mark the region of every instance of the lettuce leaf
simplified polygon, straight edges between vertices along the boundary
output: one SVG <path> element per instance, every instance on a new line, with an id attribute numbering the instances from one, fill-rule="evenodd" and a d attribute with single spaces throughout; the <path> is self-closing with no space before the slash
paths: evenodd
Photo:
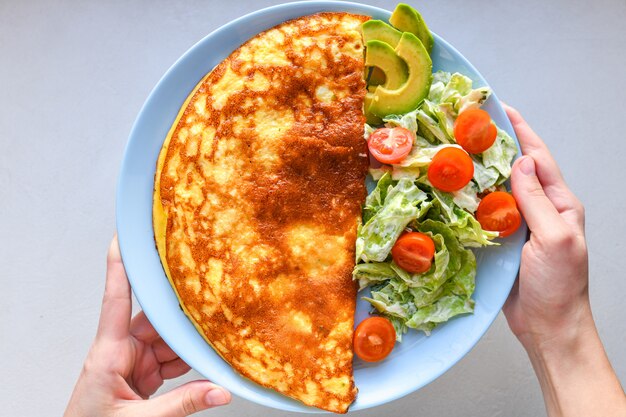
<path id="1" fill-rule="evenodd" d="M 380 180 L 385 173 L 392 172 L 392 167 L 388 165 L 383 165 L 378 168 L 374 168 L 370 167 L 368 171 L 368 172 L 374 181 L 376 181 Z"/>
<path id="2" fill-rule="evenodd" d="M 485 167 L 480 156 L 472 156 L 474 167 L 474 174 L 473 179 L 477 186 L 479 192 L 484 192 L 482 191 L 488 190 L 495 186 L 500 178 L 500 174 L 496 168 L 492 167 Z"/>
<path id="3" fill-rule="evenodd" d="M 460 314 L 469 313 L 473 312 L 474 306 L 474 301 L 470 298 L 453 295 L 445 295 L 432 304 L 426 307 L 417 310 L 405 324 L 407 327 L 421 330 L 428 334 L 440 323 L 446 322 L 451 318 Z"/>
<path id="4" fill-rule="evenodd" d="M 388 255 L 393 245 L 402 231 L 411 220 L 417 219 L 420 212 L 417 206 L 427 198 L 426 194 L 416 186 L 412 180 L 404 178 L 398 181 L 396 185 L 389 186 L 389 180 L 387 172 L 381 178 L 376 188 L 367 199 L 364 211 L 365 222 L 358 232 L 356 246 L 356 257 L 366 262 L 375 261 L 384 261 Z"/>
<path id="5" fill-rule="evenodd" d="M 418 128 L 416 116 L 418 111 L 417 109 L 413 111 L 402 115 L 389 115 L 383 119 L 385 126 L 390 128 L 397 127 L 402 127 L 407 129 L 416 134 Z"/>
<path id="6" fill-rule="evenodd" d="M 518 151 L 517 147 L 513 139 L 502 129 L 498 128 L 496 140 L 492 146 L 484 152 L 482 154 L 482 162 L 486 168 L 494 168 L 498 171 L 500 176 L 496 183 L 496 184 L 500 184 L 510 177 L 511 173 L 511 163 Z"/>
<path id="7" fill-rule="evenodd" d="M 452 229 L 461 243 L 466 247 L 477 247 L 493 245 L 500 245 L 492 240 L 499 236 L 497 232 L 487 231 L 483 230 L 479 222 L 468 212 L 461 210 L 455 210 L 456 217 L 457 219 L 454 225 L 450 225 Z"/>
<path id="8" fill-rule="evenodd" d="M 416 114 L 418 128 L 417 132 L 432 143 L 455 143 L 454 136 L 454 123 L 459 113 L 467 109 L 480 107 L 491 95 L 491 89 L 485 86 L 472 89 L 472 80 L 459 73 L 448 73 L 439 71 L 434 74 L 428 98 L 424 102 Z"/>
<path id="9" fill-rule="evenodd" d="M 498 236 L 498 232 L 492 232 L 483 230 L 479 222 L 475 219 L 473 215 L 459 207 L 454 201 L 454 195 L 433 188 L 430 193 L 436 198 L 433 204 L 439 209 L 428 213 L 429 217 L 445 222 L 464 246 L 475 247 L 490 245 L 497 245 L 497 243 L 491 241 Z"/>
<path id="10" fill-rule="evenodd" d="M 469 250 L 460 251 L 461 261 L 461 266 L 459 270 L 443 287 L 443 294 L 453 294 L 459 296 L 471 297 L 475 289 L 476 263 L 476 259 L 474 253 Z"/>
<path id="11" fill-rule="evenodd" d="M 433 157 L 442 149 L 448 147 L 455 147 L 460 148 L 459 145 L 443 144 L 434 146 L 428 143 L 422 138 L 418 137 L 415 142 L 410 152 L 405 159 L 398 164 L 400 167 L 423 167 L 428 166 L 431 162 Z"/>
<path id="12" fill-rule="evenodd" d="M 411 274 L 399 267 L 392 261 L 364 263 L 356 265 L 353 274 L 354 278 L 359 280 L 360 289 L 370 286 L 372 296 L 364 297 L 378 312 L 392 320 L 399 340 L 409 327 L 429 333 L 438 324 L 456 315 L 472 311 L 473 303 L 470 296 L 473 292 L 476 267 L 475 256 L 469 249 L 465 249 L 451 228 L 442 222 L 431 219 L 427 219 L 417 225 L 417 230 L 430 235 L 435 243 L 436 250 L 434 261 L 429 271 L 421 274 Z"/>
<path id="13" fill-rule="evenodd" d="M 362 263 L 356 265 L 353 271 L 353 278 L 358 280 L 359 284 L 359 291 L 374 283 L 392 279 L 396 277 L 396 272 L 391 266 L 391 262 L 374 262 L 372 263 Z"/>
<path id="14" fill-rule="evenodd" d="M 451 193 L 453 196 L 453 201 L 456 206 L 469 212 L 474 213 L 478 207 L 480 200 L 478 197 L 478 188 L 476 184 L 472 180 L 462 189 Z"/>
<path id="15" fill-rule="evenodd" d="M 387 173 L 384 173 L 378 180 L 376 188 L 366 197 L 365 204 L 363 208 L 363 224 L 367 223 L 371 217 L 377 213 L 382 207 L 388 192 L 388 188 L 392 186 L 391 176 Z"/>
<path id="16" fill-rule="evenodd" d="M 426 139 L 431 143 L 435 144 L 440 143 L 451 143 L 452 139 L 440 128 L 438 121 L 435 116 L 420 109 L 416 114 L 418 126 L 418 134 L 422 135 Z M 427 99 L 422 105 L 422 109 L 430 106 Z"/>
<path id="17" fill-rule="evenodd" d="M 476 88 L 472 88 L 473 83 L 471 79 L 459 73 L 455 73 L 450 75 L 449 81 L 445 86 L 439 99 L 438 103 L 449 103 L 452 105 L 456 115 L 466 109 L 480 107 L 488 98 L 491 94 L 491 89 L 485 86 Z"/>

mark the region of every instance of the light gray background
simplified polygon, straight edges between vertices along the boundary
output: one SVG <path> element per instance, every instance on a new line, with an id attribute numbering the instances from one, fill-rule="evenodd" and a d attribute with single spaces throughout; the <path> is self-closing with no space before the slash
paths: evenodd
<path id="1" fill-rule="evenodd" d="M 114 208 L 116 180 L 129 130 L 145 98 L 168 67 L 194 43 L 227 21 L 279 1 L 85 2 L 73 1 L 0 1 L 0 249 L 2 288 L 0 307 L 0 410 L 0 414 L 13 417 L 61 415 L 96 329 L 104 282 L 105 252 L 115 228 Z M 551 148 L 573 190 L 586 205 L 590 255 L 592 304 L 602 339 L 620 379 L 626 381 L 626 321 L 622 303 L 626 292 L 624 235 L 626 231 L 625 119 L 626 111 L 626 0 L 593 1 L 565 0 L 519 2 L 442 0 L 417 4 L 431 28 L 458 48 L 480 70 L 501 98 L 519 109 Z M 360 416 L 543 416 L 543 401 L 526 355 L 500 316 L 479 344 L 449 372 L 420 391 L 385 406 L 356 413 Z M 207 416 L 289 416 L 235 397 L 231 406 L 202 413 Z M 374 4 L 392 9 L 396 2 L 370 1 Z"/>

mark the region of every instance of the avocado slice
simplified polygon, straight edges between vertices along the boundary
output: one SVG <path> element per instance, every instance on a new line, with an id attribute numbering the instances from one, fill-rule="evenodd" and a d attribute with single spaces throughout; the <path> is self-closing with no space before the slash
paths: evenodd
<path id="1" fill-rule="evenodd" d="M 379 40 L 388 43 L 392 48 L 396 47 L 402 35 L 402 33 L 381 20 L 370 20 L 363 23 L 361 27 L 364 43 L 366 43 L 371 40 Z M 379 85 L 385 83 L 385 76 L 382 70 L 376 67 L 366 68 L 365 78 L 368 85 Z"/>
<path id="2" fill-rule="evenodd" d="M 384 83 L 386 79 L 385 74 L 380 68 L 376 67 L 366 67 L 364 71 L 364 78 L 368 86 L 376 86 Z"/>
<path id="3" fill-rule="evenodd" d="M 393 47 L 389 44 L 380 40 L 371 40 L 366 42 L 365 67 L 377 67 L 384 73 L 385 79 L 382 85 L 386 88 L 393 90 L 397 89 L 407 81 L 408 77 L 408 69 L 407 65 L 396 53 Z"/>
<path id="4" fill-rule="evenodd" d="M 408 69 L 407 65 L 396 53 L 394 49 L 387 43 L 380 40 L 371 40 L 366 43 L 366 48 L 365 67 L 378 71 L 370 73 L 370 77 L 368 89 L 364 103 L 364 107 L 367 123 L 371 125 L 375 125 L 382 124 L 382 119 L 370 111 L 369 107 L 374 98 L 374 93 L 376 89 L 376 85 L 381 85 L 390 90 L 394 90 L 401 87 L 408 80 Z M 373 84 L 371 76 L 379 72 L 383 74 L 377 74 L 375 80 L 379 83 Z"/>
<path id="5" fill-rule="evenodd" d="M 422 101 L 428 95 L 432 79 L 432 62 L 428 53 L 419 39 L 412 33 L 404 32 L 394 52 L 400 58 L 408 65 L 408 79 L 398 88 L 390 88 L 383 85 L 376 86 L 370 105 L 366 109 L 366 113 L 370 112 L 380 117 L 384 117 L 390 114 L 400 114 L 407 113 L 417 108 Z"/>
<path id="6" fill-rule="evenodd" d="M 390 24 L 400 31 L 414 33 L 421 41 L 429 54 L 431 53 L 434 43 L 433 37 L 427 26 L 419 12 L 407 4 L 399 3 L 396 7 L 390 18 Z"/>
<path id="7" fill-rule="evenodd" d="M 370 125 L 380 125 L 384 122 L 380 117 L 374 114 L 368 110 L 372 101 L 374 96 L 373 92 L 367 92 L 364 101 L 364 111 L 366 118 L 366 122 Z"/>
<path id="8" fill-rule="evenodd" d="M 395 29 L 388 24 L 380 20 L 368 20 L 361 25 L 363 40 L 366 43 L 371 40 L 379 40 L 388 43 L 391 47 L 395 48 L 403 33 Z"/>

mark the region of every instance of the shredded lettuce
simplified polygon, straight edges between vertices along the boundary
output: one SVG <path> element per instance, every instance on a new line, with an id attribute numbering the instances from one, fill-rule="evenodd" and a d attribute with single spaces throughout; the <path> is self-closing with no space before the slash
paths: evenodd
<path id="1" fill-rule="evenodd" d="M 471 247 L 477 247 L 497 244 L 491 241 L 498 236 L 498 232 L 491 232 L 483 230 L 478 221 L 469 213 L 458 206 L 454 200 L 455 196 L 450 193 L 443 192 L 433 188 L 431 192 L 435 198 L 434 203 L 439 209 L 438 211 L 433 211 L 434 218 L 444 221 L 452 230 L 463 245 Z"/>
<path id="2" fill-rule="evenodd" d="M 453 201 L 456 206 L 469 212 L 474 213 L 478 207 L 480 200 L 478 197 L 478 187 L 474 182 L 470 181 L 463 189 L 453 192 L 452 193 L 453 197 Z"/>
<path id="3" fill-rule="evenodd" d="M 390 115 L 382 119 L 386 127 L 403 127 L 409 130 L 414 133 L 416 133 L 418 128 L 416 116 L 417 110 L 411 112 L 403 115 Z"/>
<path id="4" fill-rule="evenodd" d="M 482 192 L 490 189 L 497 184 L 500 178 L 500 174 L 496 168 L 490 167 L 485 167 L 483 163 L 481 158 L 477 156 L 473 156 L 474 172 L 473 180 L 476 184 L 479 192 Z"/>
<path id="5" fill-rule="evenodd" d="M 492 245 L 498 245 L 498 243 L 491 241 L 497 237 L 499 233 L 483 230 L 479 222 L 468 212 L 461 210 L 455 209 L 455 213 L 457 216 L 457 222 L 453 225 L 451 227 L 462 244 L 466 247 L 478 247 Z"/>
<path id="6" fill-rule="evenodd" d="M 440 71 L 434 74 L 428 98 L 423 103 L 419 110 L 415 111 L 418 124 L 418 134 L 423 136 L 432 143 L 438 142 L 445 143 L 455 143 L 454 136 L 454 123 L 459 113 L 467 109 L 480 107 L 492 93 L 489 87 L 480 87 L 473 89 L 471 79 L 459 73 L 450 74 Z"/>
<path id="7" fill-rule="evenodd" d="M 418 136 L 410 152 L 405 159 L 398 164 L 400 167 L 423 167 L 429 165 L 431 162 L 433 157 L 442 149 L 448 147 L 461 147 L 458 145 L 444 144 L 432 146 L 424 139 Z"/>
<path id="8" fill-rule="evenodd" d="M 403 178 L 414 180 L 422 175 L 423 173 L 419 166 L 415 166 L 405 167 L 398 165 L 393 165 L 391 172 L 391 176 L 393 180 L 399 180 Z"/>
<path id="9" fill-rule="evenodd" d="M 418 133 L 432 143 L 452 143 L 452 138 L 448 137 L 446 133 L 440 128 L 438 121 L 434 116 L 421 109 L 418 110 L 416 115 L 418 124 Z M 423 109 L 431 104 L 430 103 L 427 99 L 422 105 Z"/>
<path id="10" fill-rule="evenodd" d="M 378 312 L 395 319 L 398 340 L 401 340 L 402 334 L 409 328 L 414 328 L 428 333 L 438 324 L 458 314 L 472 311 L 473 303 L 470 299 L 474 289 L 476 262 L 472 251 L 464 248 L 451 229 L 442 222 L 428 219 L 419 224 L 418 230 L 431 236 L 435 244 L 436 250 L 434 261 L 429 271 L 422 274 L 410 274 L 399 267 L 392 261 L 359 264 L 355 267 L 354 277 L 359 280 L 360 289 L 371 285 L 371 297 L 364 297 Z"/>
<path id="11" fill-rule="evenodd" d="M 359 281 L 359 291 L 365 288 L 370 284 L 387 280 L 392 278 L 395 276 L 395 272 L 390 262 L 375 262 L 371 263 L 361 263 L 356 265 L 352 276 Z"/>
<path id="12" fill-rule="evenodd" d="M 393 169 L 392 167 L 385 165 L 382 166 L 378 168 L 369 168 L 368 172 L 372 178 L 372 179 L 376 181 L 380 180 L 384 174 L 392 171 Z"/>
<path id="13" fill-rule="evenodd" d="M 416 311 L 406 323 L 406 327 L 414 328 L 421 330 L 428 334 L 437 325 L 446 321 L 455 316 L 460 314 L 473 312 L 474 306 L 474 301 L 470 298 L 453 295 L 444 295 L 432 304 Z"/>
<path id="14" fill-rule="evenodd" d="M 474 307 L 472 296 L 475 288 L 476 258 L 471 248 L 498 244 L 492 240 L 498 236 L 497 232 L 484 231 L 473 215 L 479 205 L 481 193 L 494 190 L 508 179 L 511 173 L 511 163 L 518 151 L 514 140 L 504 131 L 498 128 L 495 143 L 482 154 L 471 155 L 474 166 L 474 178 L 462 189 L 455 192 L 444 192 L 433 187 L 428 179 L 427 170 L 437 152 L 446 147 L 459 147 L 454 137 L 454 123 L 459 114 L 467 109 L 480 107 L 491 95 L 490 87 L 474 87 L 471 79 L 460 73 L 434 72 L 429 94 L 418 109 L 404 115 L 389 115 L 383 119 L 386 127 L 403 127 L 415 133 L 415 141 L 409 154 L 399 163 L 370 169 L 370 174 L 378 182 L 376 188 L 368 195 L 363 210 L 363 223 L 359 226 L 356 242 L 356 264 L 352 277 L 358 281 L 360 291 L 369 287 L 371 295 L 365 298 L 378 313 L 390 319 L 394 326 L 398 339 L 410 328 L 429 333 L 438 325 L 458 315 L 472 312 Z M 406 229 L 429 234 L 435 245 L 435 254 L 430 270 L 420 274 L 413 274 L 404 270 L 393 261 L 390 252 L 398 237 Z M 366 124 L 365 139 L 374 131 Z"/>
<path id="15" fill-rule="evenodd" d="M 479 87 L 475 89 L 472 88 L 472 80 L 464 75 L 455 73 L 448 76 L 440 78 L 443 85 L 436 88 L 436 94 L 428 98 L 437 103 L 450 103 L 453 107 L 456 114 L 460 113 L 465 110 L 471 108 L 477 108 L 488 99 L 492 90 L 488 87 Z"/>
<path id="16" fill-rule="evenodd" d="M 482 160 L 485 167 L 489 168 L 493 167 L 499 172 L 500 177 L 496 184 L 500 184 L 510 177 L 511 173 L 511 162 L 517 153 L 517 147 L 513 139 L 502 129 L 498 128 L 497 131 L 497 136 L 493 145 L 482 154 Z"/>
<path id="17" fill-rule="evenodd" d="M 363 210 L 363 223 L 366 224 L 371 218 L 375 214 L 382 208 L 389 189 L 392 185 L 391 177 L 387 174 L 383 173 L 379 179 L 376 188 L 367 196 Z"/>
<path id="18" fill-rule="evenodd" d="M 455 110 L 452 103 L 444 102 L 437 104 L 427 102 L 432 108 L 432 113 L 438 121 L 438 126 L 443 133 L 448 143 L 454 143 L 454 121 L 458 115 Z"/>
<path id="19" fill-rule="evenodd" d="M 388 187 L 390 179 L 388 174 L 384 174 L 379 181 L 377 187 L 367 199 L 364 212 L 365 222 L 359 231 L 356 244 L 357 250 L 357 258 L 366 262 L 373 261 L 384 261 L 401 232 L 411 220 L 417 219 L 420 212 L 417 206 L 428 197 L 411 180 L 404 178 L 399 180 L 395 186 Z"/>
<path id="20" fill-rule="evenodd" d="M 366 123 L 364 129 L 364 139 L 367 141 L 372 133 L 374 132 L 375 128 Z"/>

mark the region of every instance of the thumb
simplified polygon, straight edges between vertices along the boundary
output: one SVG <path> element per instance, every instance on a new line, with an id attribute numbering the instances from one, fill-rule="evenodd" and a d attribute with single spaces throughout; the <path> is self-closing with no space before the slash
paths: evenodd
<path id="1" fill-rule="evenodd" d="M 535 163 L 532 157 L 528 156 L 524 156 L 515 161 L 512 172 L 511 183 L 513 195 L 522 214 L 526 221 L 532 233 L 537 233 L 546 232 L 553 230 L 561 224 L 562 220 L 556 208 L 548 198 L 536 174 Z"/>
<path id="2" fill-rule="evenodd" d="M 226 390 L 208 381 L 194 381 L 185 384 L 173 390 L 148 400 L 144 401 L 142 415 L 146 415 L 158 417 L 185 417 L 200 411 L 210 408 L 227 404 L 231 401 L 231 394 Z"/>

